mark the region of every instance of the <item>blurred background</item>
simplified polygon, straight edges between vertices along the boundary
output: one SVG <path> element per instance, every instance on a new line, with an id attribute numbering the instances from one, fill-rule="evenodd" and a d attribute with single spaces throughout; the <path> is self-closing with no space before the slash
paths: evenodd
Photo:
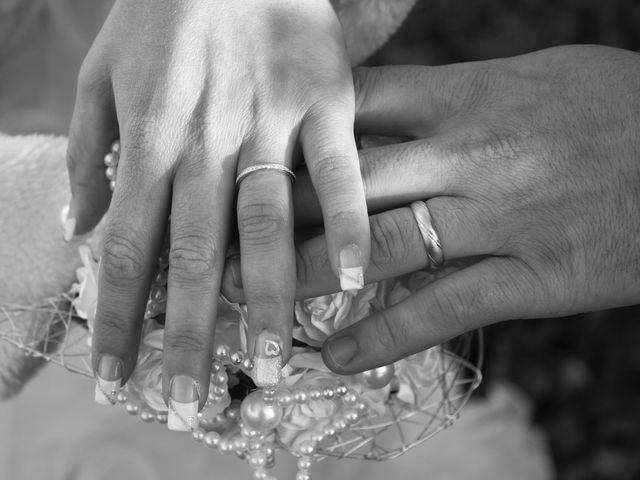
<path id="1" fill-rule="evenodd" d="M 498 379 L 508 379 L 523 388 L 534 400 L 534 422 L 547 433 L 559 480 L 625 480 L 640 479 L 640 308 L 635 307 L 558 319 L 519 321 L 496 325 L 485 330 L 486 348 L 483 387 Z M 366 63 L 370 65 L 393 64 L 424 64 L 435 65 L 517 55 L 563 44 L 599 44 L 640 51 L 640 0 L 467 0 L 463 2 L 444 0 L 419 0 L 405 23 L 389 42 Z M 477 395 L 484 395 L 481 387 Z"/>

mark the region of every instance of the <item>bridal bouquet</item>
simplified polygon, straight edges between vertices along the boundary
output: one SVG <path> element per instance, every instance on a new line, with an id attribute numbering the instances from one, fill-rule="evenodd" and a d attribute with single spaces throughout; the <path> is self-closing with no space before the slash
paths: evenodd
<path id="1" fill-rule="evenodd" d="M 281 382 L 273 389 L 258 388 L 252 378 L 253 365 L 246 356 L 247 320 L 246 307 L 220 298 L 208 398 L 204 408 L 195 418 L 183 419 L 195 441 L 224 454 L 234 454 L 250 463 L 256 479 L 270 479 L 269 469 L 274 463 L 276 450 L 281 449 L 299 457 L 297 480 L 307 480 L 312 462 L 328 456 L 381 460 L 395 457 L 451 424 L 480 380 L 479 369 L 469 359 L 474 355 L 481 358 L 479 333 L 465 335 L 446 345 L 438 346 L 383 367 L 352 376 L 340 376 L 327 369 L 320 356 L 320 346 L 327 337 L 378 310 L 403 300 L 414 290 L 432 280 L 436 273 L 424 270 L 403 277 L 367 285 L 360 291 L 346 291 L 297 302 L 295 306 L 294 345 L 291 358 L 283 369 Z M 77 373 L 93 376 L 90 364 L 90 348 L 97 297 L 97 280 L 99 241 L 97 234 L 91 242 L 78 248 L 83 265 L 77 272 L 77 281 L 68 293 L 43 307 L 51 313 L 50 339 L 26 339 L 24 333 L 12 335 L 10 330 L 2 336 L 32 355 L 40 355 Z M 166 298 L 167 263 L 160 260 L 149 297 L 136 370 L 115 398 L 129 414 L 136 415 L 144 422 L 167 423 L 168 409 L 162 395 L 162 352 Z M 1 309 L 1 321 L 10 322 L 12 313 L 19 307 Z M 69 308 L 60 308 L 61 299 Z"/>

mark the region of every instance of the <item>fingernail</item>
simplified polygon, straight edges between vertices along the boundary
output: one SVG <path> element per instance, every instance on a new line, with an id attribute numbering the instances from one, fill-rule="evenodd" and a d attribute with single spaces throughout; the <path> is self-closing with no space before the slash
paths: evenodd
<path id="1" fill-rule="evenodd" d="M 112 405 L 116 403 L 116 397 L 120 390 L 122 381 L 122 362 L 116 357 L 111 355 L 105 354 L 100 357 L 96 378 L 95 393 L 94 397 L 96 402 L 102 405 Z"/>
<path id="2" fill-rule="evenodd" d="M 358 290 L 364 288 L 364 279 L 361 252 L 358 246 L 354 244 L 352 244 L 345 247 L 340 251 L 338 273 L 339 271 L 340 285 L 342 290 Z"/>
<path id="3" fill-rule="evenodd" d="M 263 330 L 256 339 L 254 351 L 254 358 L 253 379 L 255 384 L 259 387 L 270 387 L 277 386 L 280 381 L 283 364 L 282 355 L 282 342 L 279 335 L 268 330 Z"/>
<path id="4" fill-rule="evenodd" d="M 63 207 L 61 214 L 62 223 L 63 227 L 63 238 L 66 242 L 70 242 L 74 237 L 76 224 L 76 220 L 74 214 L 70 205 Z"/>
<path id="5" fill-rule="evenodd" d="M 197 427 L 197 418 L 199 402 L 199 390 L 198 383 L 191 377 L 184 375 L 176 375 L 171 379 L 168 418 L 167 426 L 170 430 L 179 431 L 190 431 Z"/>
<path id="6" fill-rule="evenodd" d="M 327 351 L 328 354 L 333 363 L 337 366 L 346 366 L 355 356 L 358 350 L 357 342 L 351 337 L 343 336 L 344 337 L 339 337 L 328 340 Z"/>
<path id="7" fill-rule="evenodd" d="M 241 271 L 240 258 L 238 254 L 229 258 L 227 262 L 227 267 L 230 270 L 233 282 L 236 287 L 243 288 Z"/>

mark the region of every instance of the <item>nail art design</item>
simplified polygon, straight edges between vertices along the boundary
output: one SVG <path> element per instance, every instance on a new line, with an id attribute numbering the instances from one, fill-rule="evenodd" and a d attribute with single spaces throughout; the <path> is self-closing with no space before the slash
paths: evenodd
<path id="1" fill-rule="evenodd" d="M 98 368 L 96 375 L 96 381 L 94 397 L 97 403 L 103 405 L 114 405 L 118 394 L 121 388 L 122 378 L 122 365 L 118 358 L 111 355 L 105 354 L 100 357 Z"/>
<path id="2" fill-rule="evenodd" d="M 257 337 L 254 350 L 254 357 L 253 380 L 258 387 L 267 387 L 276 386 L 280 381 L 283 364 L 282 355 L 282 343 L 280 337 L 276 334 L 267 330 L 263 330 Z"/>
<path id="3" fill-rule="evenodd" d="M 170 430 L 177 431 L 190 431 L 196 428 L 198 423 L 197 416 L 200 396 L 198 383 L 191 377 L 184 375 L 176 375 L 171 380 L 168 417 L 167 425 Z"/>
<path id="4" fill-rule="evenodd" d="M 355 243 L 344 248 L 340 252 L 340 259 L 338 271 L 340 280 L 340 286 L 343 291 L 350 290 L 361 290 L 364 286 L 364 277 L 360 249 Z"/>

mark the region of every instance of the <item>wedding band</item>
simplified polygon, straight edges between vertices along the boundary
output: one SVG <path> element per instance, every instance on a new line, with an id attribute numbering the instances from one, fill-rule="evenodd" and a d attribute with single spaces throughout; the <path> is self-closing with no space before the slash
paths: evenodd
<path id="1" fill-rule="evenodd" d="M 411 203 L 410 207 L 416 221 L 424 243 L 427 254 L 432 266 L 439 267 L 444 263 L 444 257 L 439 238 L 434 228 L 428 208 L 424 201 L 416 201 Z"/>
<path id="2" fill-rule="evenodd" d="M 274 163 L 265 163 L 251 166 L 244 169 L 240 172 L 236 178 L 236 186 L 239 186 L 242 180 L 252 173 L 262 170 L 274 170 L 285 173 L 290 176 L 292 184 L 295 184 L 296 176 L 292 170 L 285 166 L 280 164 Z"/>

